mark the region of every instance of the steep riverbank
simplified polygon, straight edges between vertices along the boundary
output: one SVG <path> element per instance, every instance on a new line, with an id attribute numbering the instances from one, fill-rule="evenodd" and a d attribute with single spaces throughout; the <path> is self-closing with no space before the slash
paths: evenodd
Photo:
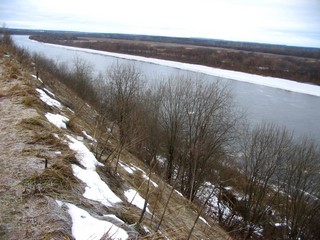
<path id="1" fill-rule="evenodd" d="M 204 216 L 199 219 L 201 209 L 184 198 L 177 192 L 170 193 L 172 188 L 150 171 L 147 165 L 125 150 L 122 151 L 119 166 L 115 167 L 115 162 L 98 162 L 91 149 L 95 147 L 96 141 L 92 136 L 98 135 L 96 127 L 97 112 L 63 84 L 53 77 L 42 72 L 41 79 L 34 75 L 36 72 L 25 51 L 21 50 L 7 49 L 1 46 L 0 51 L 0 123 L 1 130 L 0 153 L 0 231 L 0 239 L 100 239 L 186 239 L 192 229 L 191 239 L 230 239 L 229 235 L 211 219 Z M 117 136 L 109 136 L 108 151 L 117 149 Z M 139 221 L 146 196 L 149 191 L 150 197 L 144 219 Z M 171 200 L 161 225 L 158 223 L 169 195 Z"/>
<path id="2" fill-rule="evenodd" d="M 131 55 L 107 52 L 96 50 L 72 47 L 60 45 L 50 44 L 29 40 L 27 36 L 14 36 L 14 40 L 22 47 L 29 49 L 30 53 L 35 53 L 47 56 L 55 61 L 62 63 L 71 67 L 76 58 L 81 59 L 89 64 L 94 74 L 105 74 L 108 67 L 115 63 L 126 64 L 133 64 L 140 69 L 147 81 L 152 82 L 170 75 L 185 74 L 199 75 L 210 81 L 220 81 L 228 84 L 232 89 L 237 107 L 246 111 L 249 121 L 255 125 L 261 122 L 272 122 L 280 126 L 286 126 L 290 131 L 294 131 L 297 136 L 305 136 L 310 137 L 319 142 L 319 128 L 318 121 L 320 112 L 313 110 L 317 109 L 320 101 L 318 97 L 312 97 L 320 95 L 320 87 L 314 85 L 301 83 L 284 79 L 273 78 L 233 71 L 220 69 L 197 65 Z"/>

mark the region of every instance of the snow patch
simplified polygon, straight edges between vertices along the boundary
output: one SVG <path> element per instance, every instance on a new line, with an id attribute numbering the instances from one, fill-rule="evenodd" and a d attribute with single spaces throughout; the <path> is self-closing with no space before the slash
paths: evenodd
<path id="1" fill-rule="evenodd" d="M 126 223 L 113 214 L 107 214 L 102 216 L 107 217 L 115 220 L 123 224 L 124 224 Z"/>
<path id="2" fill-rule="evenodd" d="M 55 97 L 55 94 L 53 93 L 49 90 L 47 88 L 43 88 L 43 89 L 45 92 L 53 97 Z"/>
<path id="3" fill-rule="evenodd" d="M 85 191 L 83 195 L 85 198 L 97 201 L 108 207 L 109 207 L 118 202 L 122 202 L 122 200 L 116 196 L 104 181 L 100 177 L 96 171 L 96 165 L 103 166 L 103 164 L 98 161 L 85 145 L 81 142 L 72 137 L 67 135 L 67 138 L 72 142 L 69 142 L 69 148 L 75 151 L 77 159 L 85 169 L 81 168 L 78 166 L 73 164 L 72 166 L 73 172 L 76 177 L 82 181 L 87 185 Z"/>
<path id="4" fill-rule="evenodd" d="M 143 225 L 142 226 L 143 229 L 146 233 L 151 234 L 152 233 L 147 226 Z"/>
<path id="5" fill-rule="evenodd" d="M 158 184 L 153 181 L 144 173 L 143 176 L 143 178 L 147 180 L 148 182 L 149 180 L 151 184 L 152 183 L 154 187 L 158 187 Z"/>
<path id="6" fill-rule="evenodd" d="M 91 141 L 93 142 L 97 142 L 95 139 L 88 134 L 87 133 L 86 131 L 82 131 L 82 132 L 85 137 L 86 138 Z"/>
<path id="7" fill-rule="evenodd" d="M 132 168 L 125 165 L 121 163 L 118 164 L 126 171 L 130 174 L 133 174 L 134 172 L 134 170 Z"/>
<path id="8" fill-rule="evenodd" d="M 54 137 L 57 139 L 60 139 L 59 135 L 55 133 L 52 134 L 53 136 Z"/>
<path id="9" fill-rule="evenodd" d="M 146 173 L 140 168 L 134 165 L 133 164 L 131 168 L 135 168 L 133 169 L 138 170 L 140 171 L 146 175 Z"/>
<path id="10" fill-rule="evenodd" d="M 274 223 L 274 226 L 277 227 L 285 227 L 288 225 L 285 223 Z"/>
<path id="11" fill-rule="evenodd" d="M 75 176 L 86 184 L 85 191 L 83 195 L 85 198 L 100 202 L 102 204 L 108 207 L 110 207 L 114 204 L 120 202 L 122 202 L 122 200 L 114 194 L 107 184 L 103 181 L 102 180 L 96 171 L 94 170 L 83 169 L 78 166 L 73 164 L 72 168 L 74 175 Z"/>
<path id="12" fill-rule="evenodd" d="M 45 116 L 48 120 L 49 121 L 57 127 L 59 128 L 63 128 L 67 129 L 66 124 L 69 120 L 68 118 L 59 114 L 46 113 Z"/>
<path id="13" fill-rule="evenodd" d="M 40 100 L 41 100 L 48 105 L 51 106 L 55 107 L 60 108 L 62 107 L 61 103 L 47 95 L 47 93 L 41 89 L 38 89 L 37 87 L 36 91 L 40 94 Z"/>
<path id="14" fill-rule="evenodd" d="M 157 158 L 156 159 L 157 161 L 160 165 L 161 166 L 165 166 L 167 162 L 167 159 L 166 158 L 159 155 L 155 157 Z"/>
<path id="15" fill-rule="evenodd" d="M 182 197 L 184 197 L 182 193 L 181 193 L 177 190 L 175 190 L 176 193 Z"/>
<path id="16" fill-rule="evenodd" d="M 210 212 L 214 212 L 218 214 L 220 212 L 222 215 L 223 219 L 225 219 L 232 214 L 232 210 L 221 200 L 219 201 L 218 197 L 219 193 L 219 189 L 216 186 L 209 182 L 205 182 L 201 187 L 199 192 L 198 194 L 198 198 L 204 202 L 209 196 L 210 198 L 207 203 L 208 207 L 209 209 L 210 207 Z M 239 217 L 240 219 L 240 216 L 236 216 Z"/>
<path id="17" fill-rule="evenodd" d="M 70 203 L 62 203 L 61 201 L 57 201 L 59 206 L 66 205 L 68 209 L 68 213 L 69 213 L 72 219 L 72 233 L 73 237 L 77 240 L 89 240 L 87 239 L 93 240 L 97 239 L 98 240 L 102 239 L 103 235 L 107 233 L 108 239 L 121 239 L 125 240 L 129 237 L 126 231 L 119 227 L 107 221 L 100 220 L 91 216 L 88 212 Z"/>
<path id="18" fill-rule="evenodd" d="M 125 191 L 125 193 L 124 193 L 127 199 L 127 201 L 139 208 L 142 209 L 143 209 L 145 201 L 145 199 L 141 197 L 137 191 L 133 189 L 128 189 L 130 190 Z M 147 206 L 146 211 L 150 213 L 151 213 Z"/>
<path id="19" fill-rule="evenodd" d="M 96 160 L 96 159 L 92 152 L 80 141 L 79 141 L 72 137 L 67 135 L 67 137 L 70 141 L 68 144 L 70 149 L 71 149 L 76 152 L 76 158 L 78 159 L 82 166 L 89 170 L 95 170 L 97 165 L 102 166 L 103 166 L 103 164 Z"/>
<path id="20" fill-rule="evenodd" d="M 208 222 L 202 217 L 200 215 L 199 219 L 203 221 L 203 222 L 209 226 L 210 226 Z"/>
<path id="21" fill-rule="evenodd" d="M 75 113 L 72 109 L 68 107 L 67 109 L 72 113 L 74 114 Z"/>
<path id="22" fill-rule="evenodd" d="M 41 80 L 42 79 L 38 77 L 38 79 L 36 75 L 32 74 L 31 75 L 35 80 L 39 80 L 42 84 L 44 82 Z"/>
<path id="23" fill-rule="evenodd" d="M 143 175 L 142 177 L 148 181 L 150 180 L 150 181 L 153 185 L 154 187 L 158 187 L 158 184 L 153 181 L 150 179 L 149 178 L 146 174 L 147 173 L 140 168 L 134 165 L 133 166 L 129 168 L 132 170 L 132 169 L 137 170 L 138 170 L 143 173 L 141 174 Z"/>
<path id="24" fill-rule="evenodd" d="M 76 136 L 76 139 L 79 141 L 83 141 L 85 139 L 81 136 Z"/>

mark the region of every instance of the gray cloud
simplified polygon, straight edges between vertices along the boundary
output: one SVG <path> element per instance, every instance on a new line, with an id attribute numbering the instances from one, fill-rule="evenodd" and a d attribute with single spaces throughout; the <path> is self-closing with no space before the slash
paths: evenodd
<path id="1" fill-rule="evenodd" d="M 52 1 L 30 0 L 21 1 L 17 0 L 2 0 L 0 4 L 0 22 L 5 23 L 10 27 L 25 28 L 70 30 L 107 32 L 115 32 L 177 36 L 219 38 L 233 40 L 267 42 L 294 45 L 304 45 L 320 47 L 320 2 L 316 0 L 258 0 L 244 0 L 240 2 L 236 0 L 221 1 L 217 0 L 199 0 L 195 1 L 167 0 L 152 3 L 148 0 L 138 0 L 134 1 L 126 0 L 111 1 L 93 0 L 88 1 L 74 0 L 58 0 Z"/>

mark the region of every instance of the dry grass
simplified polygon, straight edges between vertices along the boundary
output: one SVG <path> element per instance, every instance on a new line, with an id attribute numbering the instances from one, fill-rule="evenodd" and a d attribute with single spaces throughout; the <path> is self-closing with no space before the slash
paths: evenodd
<path id="1" fill-rule="evenodd" d="M 4 62 L 5 70 L 5 74 L 6 78 L 13 79 L 17 79 L 20 75 L 21 77 L 21 72 L 19 68 L 18 68 L 16 63 L 8 59 Z"/>
<path id="2" fill-rule="evenodd" d="M 32 95 L 30 95 L 23 97 L 23 98 L 21 102 L 24 106 L 28 107 L 32 107 L 36 105 L 39 101 L 36 97 Z"/>
<path id="3" fill-rule="evenodd" d="M 24 78 L 20 77 L 21 78 L 15 78 L 10 80 L 6 80 L 7 78 L 2 79 L 2 81 L 9 81 L 9 85 L 8 83 L 6 91 L 1 93 L 2 97 L 14 97 L 18 98 L 20 102 L 29 107 L 34 105 L 35 103 L 41 101 L 36 98 L 37 94 L 35 90 L 35 86 L 34 86 Z"/>
<path id="4" fill-rule="evenodd" d="M 30 118 L 22 119 L 20 123 L 22 126 L 28 129 L 34 129 L 36 127 L 44 127 L 45 122 L 43 118 L 40 115 L 32 118 Z"/>
<path id="5" fill-rule="evenodd" d="M 64 159 L 60 159 L 55 162 L 51 167 L 47 168 L 41 173 L 36 173 L 29 178 L 24 180 L 22 184 L 25 188 L 25 194 L 45 194 L 60 193 L 64 193 L 68 190 L 71 190 L 74 184 L 79 182 L 74 176 L 69 160 Z"/>
<path id="6" fill-rule="evenodd" d="M 54 146 L 59 149 L 66 149 L 66 145 L 61 142 L 61 140 L 55 137 L 54 137 L 53 133 L 49 131 L 50 132 L 46 132 L 40 133 L 42 132 L 36 132 L 33 137 L 32 141 L 29 142 L 29 144 L 40 144 L 45 145 Z"/>
<path id="7" fill-rule="evenodd" d="M 80 135 L 82 135 L 82 131 L 83 127 L 82 128 L 80 124 L 79 123 L 79 119 L 78 121 L 77 117 L 71 117 L 67 123 L 67 125 L 66 123 L 68 129 L 74 133 Z"/>
<path id="8" fill-rule="evenodd" d="M 117 216 L 122 220 L 128 224 L 130 225 L 134 224 L 139 220 L 139 216 L 136 211 L 136 210 L 137 209 L 130 205 L 125 205 L 120 209 L 116 209 L 115 214 Z"/>
<path id="9" fill-rule="evenodd" d="M 35 93 L 33 89 L 29 86 L 28 86 L 21 82 L 18 82 L 11 86 L 7 93 L 7 96 L 15 96 L 24 97 L 32 95 L 35 95 Z"/>
<path id="10" fill-rule="evenodd" d="M 28 141 L 28 144 L 44 145 L 53 148 L 58 149 L 61 151 L 67 152 L 70 151 L 68 147 L 65 143 L 63 143 L 61 139 L 58 138 L 54 135 L 61 132 L 61 130 L 55 128 L 43 117 L 39 115 L 35 116 L 36 117 L 22 119 L 18 126 L 28 130 L 32 131 L 32 137 L 30 141 Z"/>
<path id="11" fill-rule="evenodd" d="M 71 239 L 68 235 L 68 231 L 60 232 L 62 219 L 55 222 L 57 214 L 54 210 L 50 212 L 52 206 L 57 205 L 51 197 L 50 206 L 47 201 L 40 201 L 51 196 L 70 195 L 73 187 L 78 183 L 73 174 L 69 160 L 73 158 L 69 157 L 71 150 L 64 152 L 65 148 L 60 148 L 64 146 L 52 135 L 54 127 L 43 117 L 44 107 L 35 90 L 37 82 L 31 79 L 29 69 L 15 59 L 15 53 L 8 54 L 9 50 L 5 49 L 0 45 L 0 89 L 0 98 L 2 103 L 0 117 L 4 124 L 2 128 L 2 136 L 9 136 L 8 149 L 1 149 L 1 161 L 8 165 L 2 166 L 0 183 L 0 239 Z M 44 169 L 43 159 L 50 160 L 49 168 Z M 48 223 L 42 220 L 52 218 L 54 222 Z M 26 63 L 30 64 L 30 59 L 26 59 Z M 43 202 L 44 206 L 40 206 L 39 202 Z M 61 155 L 54 153 L 60 151 Z M 37 232 L 37 237 L 33 234 Z"/>
<path id="12" fill-rule="evenodd" d="M 45 240 L 59 239 L 60 240 L 70 240 L 74 239 L 72 238 L 67 234 L 63 232 L 59 231 L 53 231 L 55 232 L 46 233 L 43 237 L 42 239 Z"/>

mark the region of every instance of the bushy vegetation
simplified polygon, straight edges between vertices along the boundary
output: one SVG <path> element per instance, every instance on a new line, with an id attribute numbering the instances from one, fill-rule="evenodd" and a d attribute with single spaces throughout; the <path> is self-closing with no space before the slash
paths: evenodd
<path id="1" fill-rule="evenodd" d="M 242 120 L 232 107 L 232 97 L 227 86 L 216 83 L 210 83 L 201 78 L 179 75 L 158 81 L 154 85 L 147 84 L 141 72 L 133 65 L 124 65 L 116 64 L 107 69 L 105 75 L 95 76 L 87 63 L 79 58 L 75 60 L 72 68 L 49 60 L 42 56 L 36 55 L 32 57 L 36 70 L 40 76 L 54 77 L 70 88 L 99 112 L 95 128 L 99 128 L 101 135 L 93 149 L 102 162 L 106 163 L 118 157 L 124 149 L 136 155 L 143 161 L 150 165 L 150 172 L 154 171 L 172 186 L 172 193 L 176 188 L 191 202 L 200 203 L 201 210 L 220 222 L 235 238 L 242 239 L 262 238 L 309 239 L 318 239 L 320 226 L 317 220 L 320 216 L 320 151 L 318 146 L 309 140 L 294 139 L 291 133 L 271 124 L 263 124 L 252 129 L 243 127 Z M 109 147 L 108 138 L 111 134 L 119 139 L 117 149 Z M 218 211 L 213 211 L 210 199 L 214 196 L 217 198 Z M 207 195 L 203 194 L 204 188 L 209 182 L 212 189 Z M 148 182 L 146 199 L 152 199 Z M 169 194 L 168 205 L 172 195 Z"/>
<path id="2" fill-rule="evenodd" d="M 13 53 L 18 61 L 23 64 L 28 64 L 30 59 L 30 55 L 29 55 L 28 51 L 15 45 L 11 36 L 8 32 L 5 26 L 5 24 L 0 31 L 0 41 L 2 49 L 0 50 L 4 51 L 4 55 L 5 54 Z M 12 74 L 15 74 L 16 69 L 12 69 Z M 14 68 L 14 66 L 10 66 L 13 68 Z"/>

